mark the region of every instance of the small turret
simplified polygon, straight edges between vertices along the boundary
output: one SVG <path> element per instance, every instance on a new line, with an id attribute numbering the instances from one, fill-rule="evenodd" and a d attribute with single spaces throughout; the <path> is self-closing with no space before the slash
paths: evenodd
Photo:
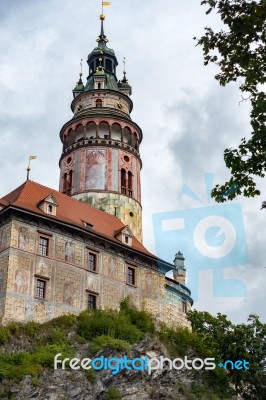
<path id="1" fill-rule="evenodd" d="M 78 95 L 84 91 L 84 85 L 82 79 L 82 60 L 83 62 L 82 58 L 80 64 L 81 67 L 81 71 L 79 75 L 79 80 L 76 84 L 75 88 L 73 90 L 73 94 L 74 98 L 78 96 Z"/>
<path id="2" fill-rule="evenodd" d="M 174 280 L 182 284 L 185 284 L 186 273 L 186 269 L 184 265 L 185 258 L 184 258 L 182 253 L 180 251 L 175 255 L 174 264 L 175 268 L 173 272 L 173 274 Z"/>
<path id="3" fill-rule="evenodd" d="M 123 74 L 124 75 L 122 80 L 118 82 L 119 91 L 123 93 L 128 96 L 130 96 L 132 93 L 132 89 L 130 85 L 128 83 L 127 76 L 126 78 L 125 61 L 126 60 L 125 57 L 123 61 L 124 65 L 124 69 Z"/>

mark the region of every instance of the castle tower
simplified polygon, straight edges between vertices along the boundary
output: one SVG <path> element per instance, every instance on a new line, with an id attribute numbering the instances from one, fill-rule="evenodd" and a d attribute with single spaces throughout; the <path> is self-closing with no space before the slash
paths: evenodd
<path id="1" fill-rule="evenodd" d="M 124 224 L 128 225 L 134 235 L 142 242 L 142 218 L 141 195 L 140 172 L 142 164 L 139 152 L 139 146 L 142 140 L 142 132 L 139 126 L 131 120 L 130 114 L 134 105 L 130 99 L 131 87 L 128 83 L 125 70 L 123 80 L 118 81 L 116 75 L 116 68 L 118 64 L 114 51 L 107 46 L 108 39 L 105 35 L 103 26 L 104 16 L 100 15 L 101 31 L 97 40 L 98 44 L 88 56 L 89 73 L 85 86 L 82 81 L 82 74 L 73 92 L 74 98 L 70 107 L 74 114 L 72 119 L 63 126 L 60 132 L 60 137 L 63 144 L 62 154 L 60 160 L 60 181 L 59 190 L 68 195 L 118 217 Z"/>

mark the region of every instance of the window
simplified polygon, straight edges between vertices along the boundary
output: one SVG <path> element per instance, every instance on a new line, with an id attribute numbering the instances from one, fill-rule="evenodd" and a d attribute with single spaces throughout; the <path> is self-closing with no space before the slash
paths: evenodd
<path id="1" fill-rule="evenodd" d="M 133 182 L 133 176 L 130 170 L 128 173 L 128 196 L 131 197 L 132 197 L 133 192 L 132 189 L 133 185 L 132 180 Z"/>
<path id="2" fill-rule="evenodd" d="M 39 238 L 39 254 L 43 256 L 48 256 L 49 250 L 49 239 L 45 237 L 41 236 Z"/>
<path id="3" fill-rule="evenodd" d="M 37 279 L 36 284 L 36 297 L 40 299 L 45 299 L 46 289 L 46 281 L 41 279 Z"/>
<path id="4" fill-rule="evenodd" d="M 136 283 L 135 268 L 129 267 L 128 268 L 127 279 L 127 283 L 131 285 L 135 285 Z"/>
<path id="5" fill-rule="evenodd" d="M 128 244 L 129 240 L 128 236 L 125 236 L 125 243 Z"/>
<path id="6" fill-rule="evenodd" d="M 121 169 L 121 192 L 122 194 L 126 194 L 126 171 L 123 169 Z"/>
<path id="7" fill-rule="evenodd" d="M 96 309 L 96 295 L 90 294 L 88 296 L 88 310 L 92 310 Z"/>
<path id="8" fill-rule="evenodd" d="M 187 304 L 186 300 L 182 300 L 182 312 L 187 313 Z"/>
<path id="9" fill-rule="evenodd" d="M 102 100 L 101 99 L 97 99 L 96 102 L 96 107 L 102 107 Z"/>
<path id="10" fill-rule="evenodd" d="M 48 205 L 48 210 L 51 214 L 53 211 L 53 206 L 52 205 Z"/>
<path id="11" fill-rule="evenodd" d="M 88 254 L 88 268 L 89 270 L 94 272 L 96 271 L 97 263 L 97 258 L 96 254 L 94 254 L 90 252 Z"/>

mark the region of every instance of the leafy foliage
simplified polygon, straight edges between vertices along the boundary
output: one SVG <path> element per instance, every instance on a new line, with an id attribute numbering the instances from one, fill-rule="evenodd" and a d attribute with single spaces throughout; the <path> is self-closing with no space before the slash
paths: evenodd
<path id="1" fill-rule="evenodd" d="M 219 72 L 215 75 L 215 79 L 219 81 L 220 85 L 224 86 L 231 82 L 238 81 L 240 89 L 246 99 L 250 100 L 251 108 L 251 126 L 252 130 L 250 139 L 243 138 L 238 148 L 227 148 L 224 152 L 224 160 L 231 173 L 231 178 L 221 186 L 216 185 L 212 192 L 212 196 L 219 202 L 233 199 L 238 195 L 242 194 L 247 197 L 253 197 L 261 192 L 256 188 L 255 176 L 264 177 L 266 170 L 266 96 L 265 92 L 266 74 L 266 0 L 203 0 L 200 4 L 209 6 L 206 15 L 215 9 L 220 16 L 225 28 L 219 32 L 215 32 L 209 27 L 205 28 L 205 33 L 196 43 L 202 47 L 205 65 L 213 63 L 219 68 Z"/>
<path id="2" fill-rule="evenodd" d="M 225 315 L 219 314 L 215 317 L 206 312 L 193 311 L 188 314 L 188 319 L 191 321 L 193 332 L 207 344 L 210 350 L 218 361 L 224 362 L 229 359 L 234 362 L 238 360 L 245 360 L 249 362 L 249 369 L 245 371 L 244 370 L 230 369 L 227 370 L 228 376 L 235 389 L 236 394 L 240 394 L 244 399 L 251 400 L 264 400 L 266 383 L 266 373 L 265 369 L 266 363 L 266 325 L 259 321 L 258 315 L 249 315 L 248 324 L 242 324 L 236 325 L 229 321 Z"/>
<path id="3" fill-rule="evenodd" d="M 115 350 L 120 351 L 124 351 L 129 350 L 131 346 L 130 345 L 127 341 L 119 339 L 115 339 L 109 336 L 103 335 L 99 336 L 93 340 L 90 344 L 89 349 L 92 353 L 96 353 L 100 350 L 105 347 L 110 347 Z"/>

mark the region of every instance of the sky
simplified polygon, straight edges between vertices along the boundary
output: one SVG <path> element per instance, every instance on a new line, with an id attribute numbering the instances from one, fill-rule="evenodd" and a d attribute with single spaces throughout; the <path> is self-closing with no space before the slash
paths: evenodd
<path id="1" fill-rule="evenodd" d="M 223 162 L 223 149 L 237 146 L 241 138 L 249 135 L 249 104 L 242 101 L 237 82 L 222 89 L 214 78 L 216 66 L 204 66 L 202 51 L 193 39 L 202 35 L 206 25 L 220 30 L 219 16 L 212 12 L 208 17 L 198 0 L 144 0 L 112 0 L 112 5 L 106 8 L 105 33 L 109 40 L 108 46 L 114 49 L 119 63 L 117 78 L 122 79 L 123 61 L 125 56 L 127 76 L 132 87 L 134 107 L 131 117 L 143 130 L 143 141 L 140 148 L 142 162 L 142 196 L 144 243 L 149 250 L 172 262 L 177 251 L 184 253 L 188 276 L 188 284 L 195 299 L 195 308 L 215 314 L 219 312 L 227 314 L 232 321 L 238 323 L 246 322 L 249 314 L 256 313 L 266 322 L 266 293 L 265 289 L 266 269 L 264 237 L 265 212 L 259 210 L 266 197 L 264 180 L 257 180 L 261 195 L 250 199 L 240 197 L 226 206 L 217 206 L 208 195 L 212 177 L 213 184 L 222 183 L 230 176 Z M 37 155 L 37 160 L 32 161 L 30 179 L 58 190 L 59 174 L 58 163 L 62 149 L 59 134 L 61 127 L 73 116 L 70 107 L 73 89 L 78 79 L 81 57 L 85 78 L 87 70 L 86 57 L 96 45 L 95 40 L 100 31 L 101 0 L 0 0 L 0 115 L 1 137 L 0 153 L 1 173 L 0 198 L 24 182 L 29 155 Z M 179 224 L 173 228 L 173 224 L 177 219 Z"/>

